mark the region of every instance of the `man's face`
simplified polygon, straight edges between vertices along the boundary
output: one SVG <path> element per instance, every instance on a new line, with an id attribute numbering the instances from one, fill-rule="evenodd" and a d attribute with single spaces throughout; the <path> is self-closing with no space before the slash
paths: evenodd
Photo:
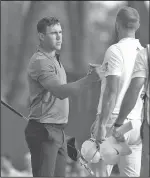
<path id="1" fill-rule="evenodd" d="M 48 48 L 52 50 L 59 50 L 61 49 L 62 41 L 62 29 L 60 24 L 59 23 L 51 26 L 49 26 L 47 27 L 46 32 L 44 36 L 44 40 L 43 38 L 45 44 L 47 47 Z"/>

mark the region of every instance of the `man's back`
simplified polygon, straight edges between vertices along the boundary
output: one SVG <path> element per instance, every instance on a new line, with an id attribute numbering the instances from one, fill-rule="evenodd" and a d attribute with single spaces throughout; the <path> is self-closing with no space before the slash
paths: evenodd
<path id="1" fill-rule="evenodd" d="M 102 100 L 99 105 L 99 110 L 97 115 L 97 119 L 101 122 L 95 122 L 95 127 L 92 131 L 93 135 L 96 135 L 96 140 L 101 141 L 110 134 L 109 129 L 113 127 L 115 122 L 118 117 L 122 101 L 130 83 L 134 65 L 136 57 L 138 50 L 142 49 L 142 47 L 137 39 L 135 39 L 135 34 L 140 26 L 140 18 L 139 14 L 136 9 L 126 6 L 119 10 L 116 17 L 115 28 L 116 36 L 120 41 L 116 44 L 109 47 L 106 53 L 103 65 L 106 76 L 106 82 L 105 87 L 103 86 L 104 91 L 101 95 L 103 99 Z M 119 172 L 121 177 L 139 177 L 140 173 L 141 163 L 141 150 L 142 148 L 140 136 L 141 118 L 142 104 L 143 104 L 139 94 L 136 106 L 126 118 L 124 121 L 114 126 L 118 127 L 122 124 L 131 120 L 132 124 L 134 124 L 133 129 L 125 135 L 125 139 L 132 151 L 131 155 L 125 156 L 121 156 L 118 163 Z M 106 176 L 106 177 L 110 176 L 111 171 L 113 166 L 108 165 L 105 170 L 105 166 L 99 165 L 103 167 L 99 172 L 101 176 Z"/>
<path id="2" fill-rule="evenodd" d="M 105 58 L 103 63 L 103 67 L 105 71 L 105 75 L 106 77 L 109 75 L 116 75 L 120 77 L 119 81 L 119 85 L 117 95 L 116 104 L 114 109 L 113 114 L 118 114 L 119 112 L 121 103 L 127 89 L 131 80 L 131 78 L 134 66 L 136 56 L 139 50 L 143 49 L 142 48 L 141 43 L 140 45 L 139 40 L 132 38 L 123 38 L 125 39 L 121 39 L 118 43 L 111 46 L 110 46 L 106 52 Z M 139 97 L 137 101 L 137 103 L 135 107 L 132 111 L 128 116 L 128 118 L 133 119 L 140 119 L 142 106 L 142 100 L 139 95 Z M 105 78 L 102 85 L 102 91 L 98 109 L 98 112 L 100 112 L 101 108 L 101 103 L 102 97 L 105 87 Z"/>

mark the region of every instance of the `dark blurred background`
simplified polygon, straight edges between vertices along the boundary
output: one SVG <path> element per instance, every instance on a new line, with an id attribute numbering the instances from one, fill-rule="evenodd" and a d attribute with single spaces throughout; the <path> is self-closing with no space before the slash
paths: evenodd
<path id="1" fill-rule="evenodd" d="M 131 6 L 137 9 L 141 18 L 141 26 L 137 33 L 137 38 L 139 38 L 143 46 L 149 42 L 149 1 L 76 1 L 1 1 L 1 100 L 2 100 L 11 105 L 17 110 L 26 116 L 28 115 L 28 89 L 26 77 L 26 68 L 30 58 L 35 51 L 38 44 L 38 40 L 37 36 L 36 27 L 38 20 L 45 16 L 55 16 L 59 18 L 63 26 L 63 43 L 61 53 L 61 60 L 65 68 L 69 82 L 77 80 L 86 75 L 88 68 L 88 63 L 102 64 L 106 49 L 112 44 L 116 42 L 116 37 L 114 31 L 114 25 L 116 14 L 119 8 L 125 5 Z M 29 166 L 30 155 L 24 137 L 24 129 L 28 123 L 1 104 L 1 160 L 3 160 L 3 166 L 4 168 L 3 175 L 21 176 L 22 175 L 31 175 L 30 164 Z M 79 94 L 78 97 L 70 99 L 70 109 L 69 122 L 65 132 L 70 136 L 75 136 L 79 147 L 84 140 L 90 137 L 90 127 L 95 119 L 96 110 L 100 93 L 100 83 L 97 83 L 87 90 Z M 66 175 L 70 177 L 73 176 L 86 176 L 86 173 L 83 173 L 75 163 L 68 159 L 68 166 L 66 169 Z M 10 167 L 13 171 L 8 174 L 9 170 L 5 167 Z M 26 174 L 24 170 L 28 170 Z M 19 174 L 17 171 L 23 172 Z"/>

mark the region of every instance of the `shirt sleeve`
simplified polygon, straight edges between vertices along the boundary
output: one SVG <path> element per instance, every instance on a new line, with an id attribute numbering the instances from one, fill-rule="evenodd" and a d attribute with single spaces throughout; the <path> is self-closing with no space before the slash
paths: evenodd
<path id="1" fill-rule="evenodd" d="M 105 54 L 103 65 L 104 70 L 105 72 L 105 76 L 112 75 L 121 76 L 123 67 L 123 60 L 121 52 L 116 45 L 113 45 L 109 47 Z"/>
<path id="2" fill-rule="evenodd" d="M 140 77 L 147 78 L 148 72 L 148 67 L 146 55 L 146 50 L 145 49 L 141 50 L 137 55 L 136 58 L 133 72 L 132 77 L 133 78 Z"/>
<path id="3" fill-rule="evenodd" d="M 42 82 L 43 81 L 47 79 L 50 80 L 48 79 L 58 80 L 56 69 L 54 64 L 49 60 L 45 58 L 41 59 L 43 58 L 39 59 L 38 59 L 31 63 L 30 67 L 29 68 L 29 75 L 30 75 L 32 79 L 39 81 L 41 84 Z"/>

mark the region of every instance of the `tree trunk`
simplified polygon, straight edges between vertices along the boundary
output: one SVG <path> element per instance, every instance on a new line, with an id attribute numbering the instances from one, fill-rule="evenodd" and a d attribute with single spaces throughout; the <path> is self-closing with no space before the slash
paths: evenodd
<path id="1" fill-rule="evenodd" d="M 149 14 L 148 9 L 147 9 L 144 1 L 128 1 L 128 6 L 135 8 L 138 12 L 140 16 L 140 27 L 136 34 L 136 38 L 140 39 L 141 44 L 144 46 L 146 45 L 144 44 L 149 44 Z"/>
<path id="2" fill-rule="evenodd" d="M 25 58 L 28 46 L 27 46 L 30 39 L 28 38 L 30 33 L 31 33 L 32 24 L 35 17 L 39 12 L 42 8 L 41 6 L 40 8 L 41 3 L 36 1 L 31 1 L 31 3 L 28 11 L 26 15 L 22 24 L 21 30 L 19 47 L 17 56 L 16 57 L 15 65 L 14 70 L 11 77 L 11 82 L 9 86 L 9 90 L 6 96 L 6 98 L 7 102 L 11 104 L 16 101 L 18 96 L 19 96 L 19 90 L 20 92 L 22 88 L 23 90 L 24 85 L 23 76 L 22 78 L 23 71 L 25 64 Z M 11 43 L 11 51 L 13 45 Z M 10 59 L 13 59 L 11 58 L 13 57 L 9 56 Z M 11 53 L 8 54 L 11 55 Z"/>

